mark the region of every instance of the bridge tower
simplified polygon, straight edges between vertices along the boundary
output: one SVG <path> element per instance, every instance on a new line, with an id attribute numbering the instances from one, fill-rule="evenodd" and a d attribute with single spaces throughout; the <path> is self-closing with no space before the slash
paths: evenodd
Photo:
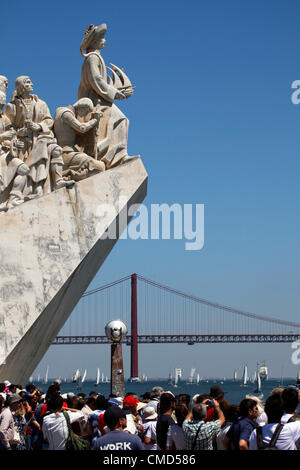
<path id="1" fill-rule="evenodd" d="M 137 318 L 137 274 L 131 274 L 131 375 L 129 380 L 133 382 L 138 381 L 138 344 L 137 337 L 138 333 Z"/>

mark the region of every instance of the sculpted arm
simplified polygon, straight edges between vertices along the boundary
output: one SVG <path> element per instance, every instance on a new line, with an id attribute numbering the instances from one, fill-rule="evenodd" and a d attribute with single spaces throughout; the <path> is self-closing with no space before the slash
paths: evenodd
<path id="1" fill-rule="evenodd" d="M 97 123 L 97 119 L 93 119 L 87 122 L 88 123 L 83 123 L 77 120 L 75 116 L 73 115 L 71 111 L 67 111 L 63 114 L 62 118 L 65 123 L 66 123 L 78 133 L 83 134 L 87 132 L 94 127 Z"/>

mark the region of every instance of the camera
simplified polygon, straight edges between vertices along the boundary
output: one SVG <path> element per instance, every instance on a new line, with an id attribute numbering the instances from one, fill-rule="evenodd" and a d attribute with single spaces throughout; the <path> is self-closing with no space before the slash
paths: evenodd
<path id="1" fill-rule="evenodd" d="M 206 405 L 209 407 L 213 407 L 214 405 L 212 400 L 210 399 L 206 401 Z"/>

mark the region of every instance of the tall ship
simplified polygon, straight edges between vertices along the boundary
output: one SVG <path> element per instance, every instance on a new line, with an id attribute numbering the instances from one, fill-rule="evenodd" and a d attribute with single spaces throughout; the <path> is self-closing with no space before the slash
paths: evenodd
<path id="1" fill-rule="evenodd" d="M 264 361 L 259 365 L 258 372 L 260 376 L 261 381 L 269 379 L 268 378 L 268 367 L 266 365 L 265 361 Z"/>

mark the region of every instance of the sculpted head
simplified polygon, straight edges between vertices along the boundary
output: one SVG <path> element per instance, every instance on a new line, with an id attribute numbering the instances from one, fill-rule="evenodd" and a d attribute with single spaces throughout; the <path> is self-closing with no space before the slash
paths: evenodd
<path id="1" fill-rule="evenodd" d="M 88 28 L 85 32 L 84 38 L 82 41 L 80 49 L 89 52 L 98 49 L 103 49 L 106 41 L 104 37 L 106 32 L 107 28 L 106 24 L 102 24 L 98 26 L 90 25 Z"/>
<path id="2" fill-rule="evenodd" d="M 0 91 L 5 92 L 7 91 L 8 85 L 8 81 L 7 77 L 0 75 Z"/>
<path id="3" fill-rule="evenodd" d="M 19 76 L 15 81 L 15 88 L 18 96 L 22 96 L 26 94 L 28 94 L 33 91 L 33 84 L 29 76 Z"/>
<path id="4" fill-rule="evenodd" d="M 80 98 L 73 106 L 73 107 L 75 110 L 77 116 L 85 116 L 89 113 L 93 111 L 94 106 L 92 101 L 88 98 Z"/>

